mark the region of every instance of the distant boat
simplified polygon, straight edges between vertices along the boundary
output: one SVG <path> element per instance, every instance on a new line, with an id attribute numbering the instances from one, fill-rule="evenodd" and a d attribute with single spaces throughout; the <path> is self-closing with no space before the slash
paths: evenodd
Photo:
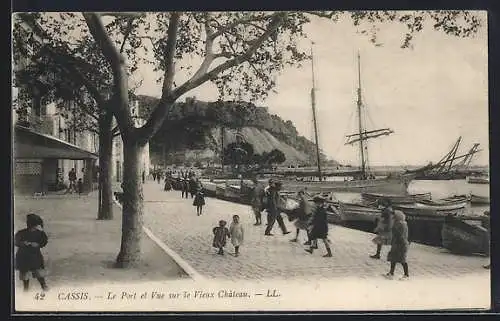
<path id="1" fill-rule="evenodd" d="M 479 175 L 475 176 L 469 176 L 466 178 L 468 183 L 471 184 L 489 184 L 489 177 L 485 175 Z"/>
<path id="2" fill-rule="evenodd" d="M 449 250 L 450 252 L 460 254 L 470 254 L 479 253 L 483 254 L 487 252 L 487 247 L 489 247 L 488 237 L 489 231 L 480 224 L 480 221 L 462 220 L 452 217 L 446 217 L 442 230 L 442 237 L 443 247 Z"/>
<path id="3" fill-rule="evenodd" d="M 408 186 L 415 176 L 415 173 L 406 173 L 389 175 L 380 179 L 368 171 L 368 151 L 366 141 L 378 137 L 392 134 L 394 131 L 388 128 L 372 130 L 365 130 L 362 114 L 362 107 L 366 108 L 362 100 L 360 57 L 358 53 L 358 78 L 357 101 L 358 132 L 350 135 L 346 135 L 347 140 L 346 145 L 359 144 L 359 150 L 361 161 L 361 166 L 358 174 L 353 176 L 353 180 L 337 181 L 327 181 L 323 180 L 323 174 L 321 168 L 316 114 L 314 70 L 314 58 L 312 66 L 312 78 L 313 82 L 311 92 L 311 97 L 314 129 L 315 135 L 318 181 L 301 181 L 288 178 L 283 178 L 283 189 L 288 190 L 297 191 L 302 189 L 306 189 L 310 192 L 354 192 L 358 193 L 367 192 L 372 192 L 396 194 L 407 194 Z"/>
<path id="4" fill-rule="evenodd" d="M 460 136 L 451 149 L 440 161 L 435 164 L 430 163 L 429 165 L 413 170 L 408 170 L 407 172 L 416 174 L 415 180 L 450 180 L 465 179 L 469 171 L 469 167 L 474 154 L 480 152 L 479 147 L 479 143 L 475 143 L 467 153 L 457 156 L 458 149 L 462 140 Z"/>
<path id="5" fill-rule="evenodd" d="M 415 194 L 403 195 L 396 195 L 377 193 L 362 193 L 361 195 L 364 201 L 368 203 L 372 203 L 377 201 L 383 198 L 389 199 L 393 204 L 402 204 L 415 203 L 416 201 L 427 200 L 431 200 L 432 197 L 430 192 L 426 193 Z"/>
<path id="6" fill-rule="evenodd" d="M 473 194 L 471 194 L 470 197 L 470 203 L 473 205 L 486 205 L 490 204 L 490 198 L 485 196 L 481 196 Z"/>

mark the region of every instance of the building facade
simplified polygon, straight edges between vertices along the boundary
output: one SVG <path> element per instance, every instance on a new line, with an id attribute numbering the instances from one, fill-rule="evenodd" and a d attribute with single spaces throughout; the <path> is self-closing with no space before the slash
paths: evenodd
<path id="1" fill-rule="evenodd" d="M 12 125 L 23 138 L 15 136 L 14 141 L 15 158 L 14 177 L 15 190 L 21 192 L 45 192 L 64 189 L 69 183 L 69 171 L 74 168 L 78 177 L 88 182 L 89 189 L 97 188 L 98 161 L 87 161 L 96 158 L 99 151 L 99 138 L 97 133 L 87 130 L 76 129 L 73 125 L 71 113 L 62 113 L 58 107 L 63 103 L 66 111 L 79 107 L 75 102 L 69 100 L 53 102 L 44 102 L 46 84 L 43 79 L 32 85 L 22 85 L 16 84 L 15 73 L 28 67 L 32 63 L 33 49 L 26 43 L 27 51 L 25 55 L 17 55 L 13 64 L 12 95 L 13 121 Z M 113 180 L 120 182 L 123 176 L 123 149 L 121 137 L 116 136 L 113 143 L 112 170 Z M 139 106 L 138 101 L 132 101 L 131 107 L 136 126 L 140 126 L 145 122 L 139 118 Z M 149 145 L 147 145 L 143 155 L 143 166 L 145 174 L 149 176 Z M 20 26 L 28 31 L 37 26 L 21 21 Z M 33 40 L 43 44 L 44 39 L 38 36 L 36 32 L 32 32 Z M 30 152 L 29 144 L 33 144 Z"/>

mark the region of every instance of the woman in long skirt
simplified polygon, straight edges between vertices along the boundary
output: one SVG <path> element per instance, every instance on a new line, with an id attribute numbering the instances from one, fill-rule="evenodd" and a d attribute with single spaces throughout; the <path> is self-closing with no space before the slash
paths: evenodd
<path id="1" fill-rule="evenodd" d="M 407 260 L 407 255 L 409 243 L 408 240 L 408 228 L 404 213 L 397 209 L 394 213 L 394 224 L 392 228 L 392 233 L 391 248 L 388 254 L 387 259 L 390 263 L 390 270 L 385 276 L 391 279 L 393 278 L 396 265 L 398 262 L 402 265 L 404 272 L 404 276 L 399 280 L 405 280 L 409 278 L 409 274 Z"/>

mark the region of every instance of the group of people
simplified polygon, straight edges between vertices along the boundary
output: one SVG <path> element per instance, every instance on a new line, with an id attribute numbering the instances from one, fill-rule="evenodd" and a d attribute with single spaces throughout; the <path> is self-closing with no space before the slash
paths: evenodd
<path id="1" fill-rule="evenodd" d="M 385 276 L 393 279 L 396 266 L 398 263 L 402 265 L 404 273 L 402 280 L 410 278 L 407 260 L 407 255 L 409 243 L 408 238 L 408 227 L 404 213 L 399 210 L 393 210 L 390 199 L 381 199 L 378 206 L 382 211 L 375 231 L 377 235 L 373 240 L 377 247 L 375 253 L 369 257 L 380 260 L 382 247 L 386 245 L 391 247 L 386 259 L 390 262 L 390 270 Z M 313 208 L 310 209 L 309 201 L 305 191 L 301 189 L 298 193 L 299 206 L 288 213 L 289 220 L 294 222 L 296 233 L 291 242 L 297 242 L 301 230 L 306 232 L 307 240 L 304 244 L 310 247 L 304 251 L 312 254 L 318 247 L 318 240 L 322 240 L 326 250 L 324 257 L 333 257 L 328 237 L 327 200 L 322 194 L 313 196 Z M 254 225 L 262 225 L 262 211 L 267 211 L 268 223 L 264 233 L 267 236 L 272 236 L 271 231 L 276 220 L 284 234 L 289 234 L 281 216 L 279 192 L 281 187 L 279 183 L 270 179 L 268 186 L 263 189 L 254 179 L 255 188 L 252 200 L 252 207 L 256 221 Z"/>

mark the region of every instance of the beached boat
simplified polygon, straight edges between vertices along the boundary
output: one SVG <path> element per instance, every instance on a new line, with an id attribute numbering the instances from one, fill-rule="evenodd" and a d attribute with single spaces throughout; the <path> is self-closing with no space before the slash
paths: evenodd
<path id="1" fill-rule="evenodd" d="M 216 197 L 216 192 L 217 184 L 213 182 L 207 181 L 202 181 L 203 190 L 205 195 L 205 196 L 212 197 Z"/>
<path id="2" fill-rule="evenodd" d="M 469 184 L 489 184 L 489 177 L 485 175 L 480 175 L 482 176 L 467 176 L 467 178 L 466 179 Z"/>
<path id="3" fill-rule="evenodd" d="M 442 229 L 442 246 L 453 253 L 462 254 L 487 253 L 489 245 L 489 231 L 481 225 L 480 218 L 473 220 L 465 220 L 450 216 L 447 216 Z"/>
<path id="4" fill-rule="evenodd" d="M 406 204 L 413 203 L 424 200 L 424 201 L 433 199 L 429 191 L 428 193 L 413 194 L 403 195 L 396 195 L 377 193 L 362 193 L 361 195 L 364 202 L 368 203 L 372 203 L 376 202 L 380 199 L 385 198 L 390 200 L 394 204 Z"/>
<path id="5" fill-rule="evenodd" d="M 353 203 L 339 202 L 337 207 L 340 209 L 340 213 L 343 222 L 362 222 L 375 223 L 376 219 L 380 216 L 381 212 L 379 208 L 367 206 L 360 204 Z"/>
<path id="6" fill-rule="evenodd" d="M 320 151 L 318 143 L 318 133 L 316 115 L 314 64 L 314 59 L 312 59 L 312 78 L 313 82 L 311 92 L 312 109 L 315 138 L 318 181 L 309 181 L 286 178 L 283 178 L 283 188 L 289 190 L 297 191 L 302 189 L 306 189 L 310 192 L 353 192 L 357 193 L 368 192 L 396 194 L 403 194 L 407 193 L 408 186 L 411 181 L 415 177 L 415 173 L 401 174 L 393 174 L 386 177 L 377 177 L 369 171 L 367 142 L 368 140 L 392 134 L 393 130 L 387 128 L 371 130 L 367 130 L 364 125 L 362 109 L 367 109 L 362 99 L 361 78 L 360 57 L 358 53 L 358 77 L 357 100 L 357 116 L 358 124 L 357 133 L 347 135 L 346 145 L 359 145 L 359 150 L 361 162 L 359 172 L 352 176 L 352 180 L 334 181 L 323 180 L 323 175 L 321 170 Z"/>
<path id="7" fill-rule="evenodd" d="M 241 200 L 241 186 L 239 185 L 228 185 L 230 184 L 226 185 L 224 192 L 224 199 L 233 201 L 240 202 Z"/>
<path id="8" fill-rule="evenodd" d="M 490 198 L 485 196 L 478 196 L 480 195 L 471 194 L 470 197 L 470 201 L 471 205 L 486 205 L 490 204 Z"/>
<path id="9" fill-rule="evenodd" d="M 216 198 L 223 199 L 225 199 L 225 196 L 226 184 L 216 184 Z"/>

